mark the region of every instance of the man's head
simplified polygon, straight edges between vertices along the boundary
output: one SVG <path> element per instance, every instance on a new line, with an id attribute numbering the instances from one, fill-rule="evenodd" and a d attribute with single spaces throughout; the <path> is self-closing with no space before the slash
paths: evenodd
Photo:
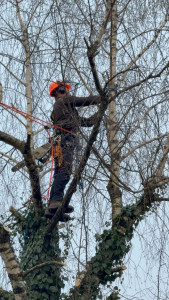
<path id="1" fill-rule="evenodd" d="M 67 94 L 69 94 L 69 91 L 71 87 L 69 84 L 64 83 L 60 81 L 54 81 L 50 84 L 49 89 L 49 93 L 51 97 L 56 97 L 54 98 L 63 97 Z"/>

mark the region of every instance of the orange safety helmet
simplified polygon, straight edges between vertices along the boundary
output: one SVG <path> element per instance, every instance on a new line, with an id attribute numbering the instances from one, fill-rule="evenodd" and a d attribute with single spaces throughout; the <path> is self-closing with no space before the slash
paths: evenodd
<path id="1" fill-rule="evenodd" d="M 69 91 L 71 87 L 70 85 L 60 81 L 54 81 L 50 84 L 49 89 L 49 93 L 51 97 L 54 97 L 53 94 L 52 94 L 55 89 L 61 85 L 65 86 Z"/>

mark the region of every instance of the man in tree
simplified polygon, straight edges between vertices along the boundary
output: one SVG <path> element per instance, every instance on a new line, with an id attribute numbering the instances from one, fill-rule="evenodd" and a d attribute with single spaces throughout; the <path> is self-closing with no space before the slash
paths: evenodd
<path id="1" fill-rule="evenodd" d="M 74 151 L 76 134 L 80 126 L 91 127 L 94 123 L 97 113 L 88 118 L 80 117 L 75 107 L 79 107 L 100 104 L 100 96 L 96 96 L 80 97 L 71 96 L 69 92 L 71 85 L 58 81 L 50 83 L 49 90 L 50 96 L 55 98 L 55 102 L 52 114 L 51 116 L 54 124 L 62 129 L 55 129 L 54 155 L 55 159 L 55 165 L 54 178 L 51 190 L 49 202 L 49 206 L 46 210 L 45 214 L 47 218 L 51 218 L 57 210 L 62 204 L 65 186 L 69 181 L 71 174 L 72 170 L 73 152 Z M 71 218 L 64 213 L 61 217 L 60 221 L 67 221 Z M 67 206 L 64 211 L 65 213 L 69 213 L 73 211 L 73 206 Z"/>

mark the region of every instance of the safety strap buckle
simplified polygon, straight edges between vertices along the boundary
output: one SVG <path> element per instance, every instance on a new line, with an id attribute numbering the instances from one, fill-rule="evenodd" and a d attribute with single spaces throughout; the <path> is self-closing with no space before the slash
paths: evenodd
<path id="1" fill-rule="evenodd" d="M 52 143 L 55 144 L 57 142 L 61 142 L 61 134 L 60 134 L 56 136 L 53 136 L 52 139 Z"/>

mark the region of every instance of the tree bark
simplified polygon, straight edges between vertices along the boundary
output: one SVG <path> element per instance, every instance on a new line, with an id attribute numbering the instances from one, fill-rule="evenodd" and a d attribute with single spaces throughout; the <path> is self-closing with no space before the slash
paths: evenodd
<path id="1" fill-rule="evenodd" d="M 119 149 L 118 144 L 118 125 L 116 111 L 116 101 L 111 101 L 108 107 L 109 111 L 107 123 L 107 131 L 108 141 L 110 152 L 110 161 L 111 159 L 110 168 L 110 177 L 109 182 L 107 187 L 110 197 L 112 205 L 112 220 L 114 220 L 121 211 L 122 205 L 122 201 L 121 192 L 119 188 L 118 179 L 120 175 Z M 115 79 L 116 73 L 116 57 L 117 51 L 116 47 L 117 35 L 117 1 L 112 1 L 111 8 L 111 13 L 110 18 L 111 26 L 110 49 L 110 79 L 109 86 L 112 90 L 110 94 L 113 97 L 116 93 L 116 83 Z"/>
<path id="2" fill-rule="evenodd" d="M 14 253 L 13 249 L 10 244 L 10 238 L 8 229 L 4 226 L 0 224 L 0 254 L 2 258 L 9 276 L 15 297 L 15 300 L 23 300 L 26 295 L 26 288 L 23 277 L 22 272 L 20 268 Z"/>

